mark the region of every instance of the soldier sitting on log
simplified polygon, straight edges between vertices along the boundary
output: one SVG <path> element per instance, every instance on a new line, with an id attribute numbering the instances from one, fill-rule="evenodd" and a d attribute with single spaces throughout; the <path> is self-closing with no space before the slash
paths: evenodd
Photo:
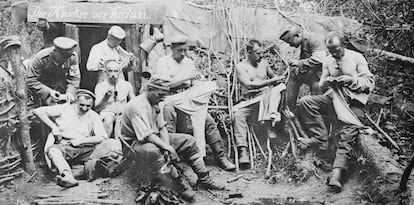
<path id="1" fill-rule="evenodd" d="M 61 100 L 66 100 L 73 101 L 75 98 L 76 91 L 79 87 L 80 79 L 80 74 L 78 56 L 74 50 L 77 45 L 75 40 L 65 37 L 59 37 L 54 40 L 54 47 L 45 48 L 34 55 L 27 65 L 27 82 L 29 90 L 33 95 L 38 106 L 41 105 L 50 105 Z"/>
<path id="2" fill-rule="evenodd" d="M 37 108 L 33 112 L 36 116 L 52 130 L 46 142 L 45 149 L 46 160 L 50 168 L 57 168 L 59 175 L 57 176 L 58 184 L 63 187 L 70 187 L 77 186 L 78 183 L 73 174 L 69 163 L 73 164 L 78 163 L 84 163 L 85 168 L 83 173 L 91 180 L 95 178 L 95 167 L 97 160 L 107 156 L 116 157 L 115 155 L 121 151 L 121 145 L 112 140 L 106 140 L 107 136 L 101 120 L 99 116 L 95 111 L 91 110 L 94 104 L 95 99 L 95 95 L 87 90 L 81 89 L 77 91 L 77 100 L 76 104 L 70 104 L 68 103 Z"/>
<path id="3" fill-rule="evenodd" d="M 374 87 L 374 76 L 369 70 L 366 59 L 360 53 L 344 48 L 344 36 L 337 32 L 331 32 L 326 36 L 325 43 L 330 54 L 323 63 L 321 80 L 318 85 L 322 88 L 326 86 L 332 88 L 323 95 L 306 96 L 300 99 L 298 109 L 301 121 L 305 126 L 308 132 L 309 138 L 299 138 L 300 142 L 307 146 L 317 145 L 322 149 L 327 149 L 328 131 L 323 120 L 323 115 L 336 115 L 336 118 L 342 122 L 343 126 L 339 135 L 339 144 L 336 151 L 332 174 L 329 181 L 329 185 L 338 191 L 342 189 L 341 178 L 342 171 L 347 169 L 347 163 L 350 157 L 350 154 L 356 142 L 360 132 L 364 129 L 361 119 L 365 114 L 362 109 L 367 102 L 368 97 Z"/>
<path id="4" fill-rule="evenodd" d="M 165 122 L 163 118 L 163 111 L 159 109 L 158 105 L 163 98 L 170 93 L 169 86 L 165 85 L 169 83 L 159 79 L 151 79 L 147 84 L 144 92 L 131 100 L 126 106 L 121 121 L 121 127 L 122 139 L 125 145 L 123 149 L 124 153 L 132 152 L 137 165 L 141 165 L 141 169 L 146 173 L 150 173 L 154 180 L 158 179 L 164 174 L 172 178 L 181 196 L 186 200 L 193 201 L 195 193 L 185 181 L 183 177 L 177 171 L 173 164 L 177 161 L 179 157 L 188 162 L 192 169 L 197 174 L 199 185 L 208 189 L 217 189 L 221 190 L 225 188 L 223 184 L 213 181 L 205 165 L 199 149 L 196 144 L 196 140 L 191 136 L 187 134 L 173 133 L 168 133 Z"/>

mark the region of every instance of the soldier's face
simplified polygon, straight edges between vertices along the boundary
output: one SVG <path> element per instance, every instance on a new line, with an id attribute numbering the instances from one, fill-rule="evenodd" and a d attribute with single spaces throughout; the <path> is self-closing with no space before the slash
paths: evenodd
<path id="1" fill-rule="evenodd" d="M 120 72 L 119 65 L 118 63 L 109 63 L 107 66 L 106 71 L 108 78 L 111 82 L 116 82 L 118 80 Z"/>
<path id="2" fill-rule="evenodd" d="M 261 60 L 263 56 L 264 51 L 263 50 L 258 44 L 254 44 L 254 47 L 252 49 L 249 54 L 250 54 L 250 61 L 253 63 L 259 63 Z"/>
<path id="3" fill-rule="evenodd" d="M 302 41 L 302 37 L 301 35 L 297 33 L 298 34 L 290 34 L 290 36 L 284 40 L 287 43 L 292 47 L 298 48 L 300 45 Z"/>
<path id="4" fill-rule="evenodd" d="M 79 96 L 77 101 L 78 113 L 81 115 L 83 115 L 87 113 L 92 107 L 94 103 L 94 100 L 91 98 L 88 99 L 84 96 Z"/>
<path id="5" fill-rule="evenodd" d="M 107 38 L 107 42 L 109 47 L 111 48 L 115 48 L 115 47 L 119 46 L 122 41 L 122 39 L 119 39 L 114 37 L 110 35 Z"/>
<path id="6" fill-rule="evenodd" d="M 327 43 L 326 45 L 329 52 L 335 59 L 341 59 L 344 55 L 344 47 L 340 42 L 338 39 L 332 39 L 334 40 L 330 43 Z"/>
<path id="7" fill-rule="evenodd" d="M 148 101 L 149 101 L 151 105 L 156 105 L 160 102 L 165 99 L 169 92 L 167 91 L 158 89 L 150 88 L 147 95 L 148 97 Z"/>
<path id="8" fill-rule="evenodd" d="M 186 54 L 187 50 L 187 45 L 185 44 L 177 44 L 172 46 L 172 55 L 175 60 L 179 63 L 183 60 Z"/>
<path id="9" fill-rule="evenodd" d="M 57 58 L 56 60 L 62 62 L 63 62 L 69 59 L 72 55 L 74 51 L 74 48 L 70 49 L 63 49 L 57 48 L 58 53 Z"/>

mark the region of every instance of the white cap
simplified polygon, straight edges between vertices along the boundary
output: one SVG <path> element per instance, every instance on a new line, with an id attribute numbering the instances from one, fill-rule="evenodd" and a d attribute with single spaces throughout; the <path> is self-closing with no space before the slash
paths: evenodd
<path id="1" fill-rule="evenodd" d="M 108 31 L 108 35 L 109 35 L 115 38 L 120 39 L 124 39 L 126 36 L 126 34 L 124 30 L 119 26 L 112 26 Z"/>
<path id="2" fill-rule="evenodd" d="M 53 42 L 55 47 L 65 50 L 68 50 L 74 48 L 76 45 L 77 47 L 77 42 L 74 40 L 70 38 L 66 37 L 56 37 Z"/>

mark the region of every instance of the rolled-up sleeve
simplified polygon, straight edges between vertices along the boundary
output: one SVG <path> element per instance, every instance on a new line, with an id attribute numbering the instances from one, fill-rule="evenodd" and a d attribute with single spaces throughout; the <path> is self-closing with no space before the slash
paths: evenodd
<path id="1" fill-rule="evenodd" d="M 102 55 L 100 51 L 99 52 L 99 47 L 96 45 L 94 45 L 91 49 L 89 55 L 86 66 L 86 69 L 89 71 L 95 71 L 102 70 L 101 66 L 99 64 L 101 60 Z"/>
<path id="2" fill-rule="evenodd" d="M 134 113 L 133 115 L 132 113 L 131 123 L 135 133 L 136 137 L 139 142 L 145 142 L 150 135 L 160 133 L 156 130 L 152 129 L 149 125 L 138 113 Z"/>
<path id="3" fill-rule="evenodd" d="M 100 118 L 98 114 L 94 115 L 93 115 L 92 119 L 93 125 L 93 131 L 95 136 L 99 136 L 104 138 L 107 139 L 108 137 L 103 124 L 101 119 Z"/>

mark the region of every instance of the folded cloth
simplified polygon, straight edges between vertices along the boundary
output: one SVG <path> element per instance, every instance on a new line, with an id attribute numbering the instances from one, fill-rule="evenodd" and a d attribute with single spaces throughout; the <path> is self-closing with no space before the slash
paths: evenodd
<path id="1" fill-rule="evenodd" d="M 205 129 L 205 123 L 207 115 L 208 103 L 211 96 L 217 88 L 216 83 L 211 81 L 200 81 L 193 86 L 183 92 L 173 95 L 167 97 L 163 103 L 164 104 L 172 104 L 176 108 L 182 111 L 190 116 L 193 128 L 193 134 L 196 139 L 197 145 L 199 149 L 202 156 L 206 156 L 206 152 Z"/>
<path id="2" fill-rule="evenodd" d="M 348 91 L 350 91 L 345 89 L 347 88 L 340 88 L 336 87 L 332 89 L 332 100 L 335 111 L 337 115 L 338 120 L 342 121 L 343 123 L 356 125 L 359 126 L 363 126 L 362 122 L 361 122 L 356 114 L 351 109 L 347 100 L 350 97 L 346 95 L 345 94 L 344 90 Z"/>
<path id="3" fill-rule="evenodd" d="M 275 87 L 270 88 L 265 91 L 261 96 L 259 107 L 258 120 L 260 122 L 268 121 L 272 121 L 272 125 L 273 125 L 281 120 L 281 115 L 278 111 L 281 99 L 281 92 L 286 89 L 286 86 L 283 82 Z"/>

